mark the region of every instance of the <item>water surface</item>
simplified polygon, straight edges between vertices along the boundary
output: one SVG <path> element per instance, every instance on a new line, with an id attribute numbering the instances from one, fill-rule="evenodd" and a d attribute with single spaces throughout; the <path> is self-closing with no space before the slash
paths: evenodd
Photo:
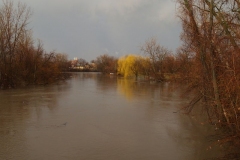
<path id="1" fill-rule="evenodd" d="M 193 116 L 187 116 L 180 113 L 179 109 L 187 103 L 186 99 L 182 98 L 182 91 L 181 87 L 177 87 L 170 83 L 161 84 L 157 83 L 151 83 L 142 81 L 138 82 L 114 77 L 115 76 L 104 76 L 98 73 L 77 73 L 69 80 L 63 83 L 57 85 L 41 86 L 0 91 L 0 159 L 7 160 L 13 159 L 24 160 L 41 160 L 45 159 L 58 160 L 80 160 L 78 159 L 95 160 L 157 160 L 161 159 L 168 160 L 193 160 L 209 158 L 220 155 L 221 150 L 206 137 L 213 133 L 211 126 L 208 126 L 205 121 L 198 120 Z"/>

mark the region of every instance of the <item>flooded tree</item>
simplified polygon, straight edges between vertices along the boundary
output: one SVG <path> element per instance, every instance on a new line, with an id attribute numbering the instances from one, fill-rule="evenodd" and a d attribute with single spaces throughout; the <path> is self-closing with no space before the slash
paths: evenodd
<path id="1" fill-rule="evenodd" d="M 29 45 L 28 48 L 31 44 L 31 39 L 29 36 L 29 29 L 28 31 L 27 26 L 30 16 L 31 12 L 29 8 L 25 5 L 19 2 L 17 7 L 15 8 L 12 1 L 5 0 L 2 5 L 0 9 L 0 64 L 0 82 L 2 87 L 8 86 L 13 87 L 14 85 L 14 81 L 17 77 L 16 76 L 15 68 L 16 66 L 14 64 L 16 60 L 15 58 L 18 53 L 17 49 L 19 48 L 23 48 L 22 45 Z M 25 39 L 25 43 L 23 42 Z"/>
<path id="2" fill-rule="evenodd" d="M 125 77 L 135 76 L 135 78 L 137 78 L 141 72 L 142 67 L 143 63 L 143 60 L 144 58 L 140 56 L 131 54 L 120 58 L 119 57 L 118 64 L 118 74 L 123 75 Z"/>
<path id="3" fill-rule="evenodd" d="M 146 41 L 144 45 L 141 47 L 141 51 L 149 57 L 151 64 L 151 72 L 153 77 L 158 81 L 164 81 L 164 75 L 163 62 L 165 58 L 168 54 L 171 54 L 171 51 L 164 47 L 158 44 L 157 43 L 156 39 L 152 38 L 150 40 Z"/>
<path id="4" fill-rule="evenodd" d="M 69 70 L 70 66 L 71 68 L 71 63 L 68 59 L 68 55 L 64 53 L 56 53 L 55 58 L 55 60 L 58 65 L 58 66 L 62 72 L 70 71 Z"/>
<path id="5" fill-rule="evenodd" d="M 223 141 L 231 141 L 236 144 L 240 142 L 240 104 L 239 100 L 240 92 L 239 88 L 240 76 L 240 67 L 239 63 L 240 52 L 239 48 L 240 40 L 240 31 L 239 27 L 240 22 L 239 15 L 239 10 L 240 4 L 238 0 L 227 1 L 225 0 L 203 0 L 199 1 L 193 0 L 179 0 L 180 9 L 179 10 L 179 15 L 181 19 L 183 27 L 182 39 L 187 50 L 195 55 L 193 68 L 190 75 L 190 79 L 192 88 L 198 91 L 198 97 L 191 103 L 193 104 L 201 100 L 204 104 L 204 108 L 209 117 L 210 122 L 220 127 L 224 127 L 228 128 L 230 137 L 228 137 Z M 191 111 L 193 105 L 189 105 L 188 110 Z"/>
<path id="6" fill-rule="evenodd" d="M 63 58 L 60 62 L 59 56 L 54 52 L 48 53 L 44 51 L 42 43 L 40 41 L 35 47 L 34 41 L 32 37 L 32 31 L 28 29 L 28 25 L 31 14 L 31 10 L 24 4 L 19 2 L 15 7 L 13 1 L 3 0 L 0 9 L 0 87 L 4 89 L 7 88 L 11 88 L 19 85 L 38 84 L 44 84 L 55 81 L 60 74 L 63 69 Z"/>

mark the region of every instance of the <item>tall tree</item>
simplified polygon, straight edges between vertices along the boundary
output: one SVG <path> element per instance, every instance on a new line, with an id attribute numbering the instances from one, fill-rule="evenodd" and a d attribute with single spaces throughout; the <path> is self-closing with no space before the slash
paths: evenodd
<path id="1" fill-rule="evenodd" d="M 0 9 L 0 62 L 1 60 L 0 67 L 0 83 L 2 87 L 14 86 L 14 82 L 13 81 L 15 77 L 13 64 L 15 60 L 15 57 L 17 53 L 17 49 L 24 38 L 25 39 L 29 39 L 24 37 L 28 36 L 28 31 L 27 26 L 29 18 L 30 18 L 31 12 L 30 10 L 26 5 L 19 2 L 16 8 L 14 6 L 13 2 L 8 0 L 3 0 L 3 4 Z"/>
<path id="2" fill-rule="evenodd" d="M 164 47 L 159 45 L 156 40 L 157 39 L 152 38 L 151 39 L 146 41 L 144 45 L 141 47 L 141 51 L 149 57 L 151 63 L 152 73 L 155 79 L 159 81 L 163 81 L 164 79 L 163 60 L 164 62 L 165 57 L 169 54 L 171 54 L 171 51 Z"/>
<path id="3" fill-rule="evenodd" d="M 240 104 L 239 100 L 240 92 L 239 84 L 240 80 L 240 66 L 236 62 L 240 60 L 240 52 L 239 48 L 240 42 L 240 31 L 239 27 L 240 23 L 239 12 L 239 0 L 234 0 L 230 1 L 224 0 L 178 0 L 180 6 L 179 15 L 182 21 L 183 27 L 182 39 L 189 53 L 195 53 L 195 61 L 193 67 L 191 79 L 193 86 L 199 91 L 199 95 L 193 104 L 201 99 L 205 103 L 204 107 L 208 114 L 211 122 L 219 126 L 227 126 L 232 135 L 240 138 Z M 189 107 L 190 111 L 193 107 Z"/>

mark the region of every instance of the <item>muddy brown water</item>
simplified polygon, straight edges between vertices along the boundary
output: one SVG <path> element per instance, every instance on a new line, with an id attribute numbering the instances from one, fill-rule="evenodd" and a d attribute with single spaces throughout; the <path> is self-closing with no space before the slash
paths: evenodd
<path id="1" fill-rule="evenodd" d="M 63 83 L 57 85 L 41 86 L 0 91 L 0 159 L 3 160 L 136 160 L 191 160 L 204 159 L 214 157 L 221 155 L 221 149 L 218 145 L 214 145 L 207 137 L 215 131 L 202 120 L 198 120 L 195 116 L 188 116 L 178 112 L 179 108 L 187 104 L 187 99 L 182 97 L 182 90 L 180 86 L 176 87 L 170 83 L 158 84 L 160 83 L 151 83 L 142 81 L 138 82 L 119 78 L 112 76 L 104 76 L 99 73 L 76 73 L 72 78 Z"/>

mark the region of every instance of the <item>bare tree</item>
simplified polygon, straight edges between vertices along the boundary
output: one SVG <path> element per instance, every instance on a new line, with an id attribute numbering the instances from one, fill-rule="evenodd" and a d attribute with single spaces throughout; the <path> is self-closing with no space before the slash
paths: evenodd
<path id="1" fill-rule="evenodd" d="M 117 69 L 117 59 L 115 57 L 107 55 L 108 54 L 103 54 L 105 55 L 101 55 L 97 57 L 95 61 L 97 68 L 97 70 L 103 73 L 115 73 Z"/>
<path id="2" fill-rule="evenodd" d="M 26 5 L 19 2 L 17 7 L 15 9 L 12 1 L 4 0 L 3 1 L 3 5 L 0 9 L 0 59 L 1 63 L 0 64 L 0 69 L 1 77 L 0 82 L 2 87 L 14 86 L 14 82 L 13 82 L 15 75 L 14 76 L 14 71 L 13 64 L 15 60 L 15 56 L 17 53 L 17 48 L 20 44 L 21 40 L 25 38 L 24 37 L 28 35 L 28 31 L 27 26 L 29 18 L 30 18 L 31 12 L 30 10 Z"/>
<path id="3" fill-rule="evenodd" d="M 144 45 L 141 47 L 141 51 L 143 51 L 143 53 L 147 55 L 150 59 L 152 71 L 152 73 L 155 79 L 159 81 L 163 81 L 164 79 L 163 60 L 164 62 L 165 57 L 169 54 L 171 54 L 171 51 L 164 47 L 159 45 L 156 40 L 157 39 L 152 38 L 151 39 L 146 41 Z"/>
<path id="4" fill-rule="evenodd" d="M 208 114 L 210 122 L 219 126 L 223 126 L 228 128 L 230 132 L 236 139 L 229 138 L 228 141 L 232 140 L 236 143 L 239 143 L 240 133 L 240 101 L 239 103 L 240 89 L 239 85 L 240 79 L 240 65 L 237 63 L 240 59 L 240 52 L 239 48 L 240 42 L 240 31 L 239 27 L 240 23 L 239 10 L 240 4 L 239 0 L 234 0 L 230 1 L 224 0 L 179 0 L 179 7 L 180 5 L 179 16 L 182 20 L 183 32 L 181 37 L 186 47 L 190 53 L 195 53 L 195 59 L 190 79 L 194 89 L 197 89 L 199 94 L 192 104 L 194 104 L 198 101 L 202 100 L 204 103 L 204 109 Z M 192 105 L 187 108 L 191 111 Z"/>

